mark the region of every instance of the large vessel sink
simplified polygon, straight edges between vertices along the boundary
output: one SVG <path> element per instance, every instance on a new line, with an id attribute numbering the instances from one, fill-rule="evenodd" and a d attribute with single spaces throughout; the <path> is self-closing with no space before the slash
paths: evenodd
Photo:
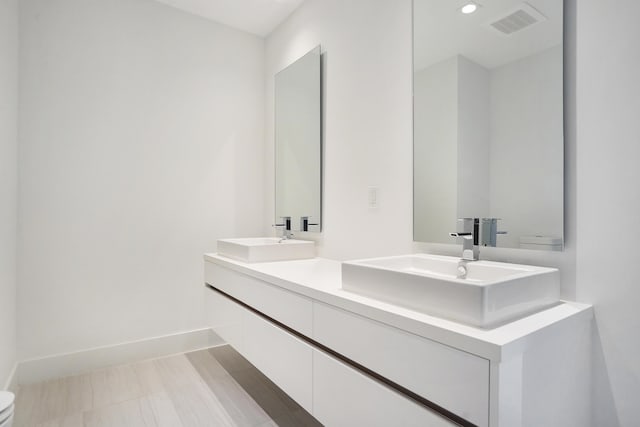
<path id="1" fill-rule="evenodd" d="M 313 241 L 307 241 L 269 237 L 261 237 L 259 238 L 244 238 L 222 239 L 218 240 L 217 248 L 218 254 L 230 258 L 248 263 L 291 260 L 315 258 L 315 246 Z"/>
<path id="2" fill-rule="evenodd" d="M 452 320 L 476 327 L 488 328 L 517 319 L 557 304 L 560 297 L 560 279 L 558 269 L 485 261 L 463 261 L 459 258 L 424 254 L 409 255 L 342 262 L 342 286 L 344 290 L 401 306 L 427 314 Z"/>

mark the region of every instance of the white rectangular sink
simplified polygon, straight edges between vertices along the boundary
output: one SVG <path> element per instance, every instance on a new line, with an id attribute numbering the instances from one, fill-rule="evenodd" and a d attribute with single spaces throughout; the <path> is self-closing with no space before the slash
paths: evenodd
<path id="1" fill-rule="evenodd" d="M 485 261 L 473 261 L 461 262 L 461 258 L 423 254 L 408 255 L 342 262 L 342 286 L 344 290 L 401 306 L 427 314 L 482 328 L 490 328 L 525 316 L 557 304 L 560 299 L 560 278 L 558 269 Z"/>
<path id="2" fill-rule="evenodd" d="M 248 263 L 291 260 L 315 258 L 315 246 L 313 241 L 306 241 L 289 239 L 285 240 L 273 237 L 261 237 L 259 238 L 244 238 L 222 239 L 218 240 L 217 250 L 219 255 Z"/>

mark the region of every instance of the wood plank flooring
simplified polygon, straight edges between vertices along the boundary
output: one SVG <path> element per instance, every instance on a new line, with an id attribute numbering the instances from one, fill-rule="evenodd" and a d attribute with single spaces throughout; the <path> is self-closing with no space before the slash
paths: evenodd
<path id="1" fill-rule="evenodd" d="M 316 420 L 245 359 L 228 345 L 101 370 L 85 374 L 21 386 L 17 394 L 14 426 L 19 427 L 197 427 L 203 426 L 282 427 L 321 426 Z"/>

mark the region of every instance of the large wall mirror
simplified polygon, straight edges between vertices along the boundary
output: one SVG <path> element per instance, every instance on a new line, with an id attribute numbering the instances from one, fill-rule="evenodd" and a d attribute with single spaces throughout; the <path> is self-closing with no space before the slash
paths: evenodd
<path id="1" fill-rule="evenodd" d="M 514 248 L 562 250 L 563 244 L 563 0 L 488 0 L 473 2 L 442 0 L 414 0 L 413 10 L 414 16 L 414 240 L 423 242 L 456 243 L 448 234 L 458 228 L 457 218 L 482 218 L 482 245 Z"/>
<path id="2" fill-rule="evenodd" d="M 277 223 L 284 217 L 290 217 L 292 231 L 321 231 L 321 50 L 318 46 L 275 75 L 275 213 Z"/>

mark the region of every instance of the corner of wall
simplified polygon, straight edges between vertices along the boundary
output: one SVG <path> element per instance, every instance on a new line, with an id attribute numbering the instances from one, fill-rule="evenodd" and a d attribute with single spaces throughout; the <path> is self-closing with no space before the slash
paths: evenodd
<path id="1" fill-rule="evenodd" d="M 17 283 L 16 274 L 17 264 L 16 260 L 17 244 L 17 160 L 18 60 L 18 0 L 8 0 L 0 2 L 0 91 L 1 95 L 0 100 L 0 343 L 0 385 L 11 385 L 14 377 L 16 354 L 16 297 Z"/>

